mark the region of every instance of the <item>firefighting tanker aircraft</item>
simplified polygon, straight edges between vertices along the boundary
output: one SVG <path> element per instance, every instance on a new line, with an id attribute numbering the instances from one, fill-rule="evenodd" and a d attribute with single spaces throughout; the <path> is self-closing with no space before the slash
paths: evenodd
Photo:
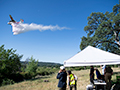
<path id="1" fill-rule="evenodd" d="M 58 25 L 54 26 L 50 25 L 46 26 L 40 24 L 30 23 L 32 24 L 23 23 L 23 21 L 21 18 L 20 22 L 15 21 L 11 15 L 9 15 L 11 20 L 7 23 L 12 26 L 12 31 L 14 35 L 15 35 L 29 31 L 33 30 L 37 30 L 41 31 L 50 30 L 52 31 L 57 30 L 68 29 L 70 28 L 64 27 L 59 27 Z"/>
<path id="2" fill-rule="evenodd" d="M 20 21 L 20 22 L 15 21 L 11 15 L 9 15 L 11 20 L 7 23 L 10 25 L 12 25 L 12 31 L 14 35 L 15 35 L 19 34 L 23 32 L 23 26 L 21 25 L 23 22 L 22 18 Z"/>

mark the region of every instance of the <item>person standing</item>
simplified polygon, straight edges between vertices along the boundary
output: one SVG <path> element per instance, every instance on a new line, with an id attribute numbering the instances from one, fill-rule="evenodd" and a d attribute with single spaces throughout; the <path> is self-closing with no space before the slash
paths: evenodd
<path id="1" fill-rule="evenodd" d="M 94 67 L 93 66 L 89 66 L 91 67 L 90 72 L 90 83 L 93 84 L 94 84 L 93 79 L 94 81 Z"/>
<path id="2" fill-rule="evenodd" d="M 109 66 L 105 68 L 105 78 L 106 86 L 106 90 L 110 90 L 112 83 L 111 85 L 111 80 L 113 72 L 113 71 L 110 66 Z"/>
<path id="3" fill-rule="evenodd" d="M 94 67 L 93 66 L 89 66 L 91 67 L 90 70 L 90 75 L 89 73 L 90 79 L 90 85 L 88 85 L 86 86 L 86 90 L 93 90 L 94 80 L 93 82 L 94 78 Z"/>
<path id="4" fill-rule="evenodd" d="M 72 90 L 73 87 L 75 89 L 73 90 L 77 90 L 77 86 L 76 88 L 77 82 L 77 76 L 71 73 L 70 69 L 68 72 L 67 83 L 67 88 L 70 88 L 68 89 Z"/>
<path id="5" fill-rule="evenodd" d="M 64 66 L 62 66 L 61 65 L 60 70 L 57 75 L 57 79 L 59 79 L 58 86 L 59 90 L 66 90 L 66 86 L 67 74 Z"/>

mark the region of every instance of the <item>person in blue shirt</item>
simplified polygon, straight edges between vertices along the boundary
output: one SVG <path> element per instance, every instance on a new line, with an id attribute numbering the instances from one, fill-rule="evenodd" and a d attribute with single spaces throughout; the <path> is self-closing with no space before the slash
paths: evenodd
<path id="1" fill-rule="evenodd" d="M 97 79 L 102 79 L 101 75 L 98 69 L 96 68 L 95 67 Z"/>
<path id="2" fill-rule="evenodd" d="M 66 90 L 66 88 L 67 82 L 66 84 L 67 78 L 67 74 L 64 66 L 62 66 L 61 65 L 60 70 L 57 75 L 57 79 L 59 79 L 58 86 L 59 90 Z"/>

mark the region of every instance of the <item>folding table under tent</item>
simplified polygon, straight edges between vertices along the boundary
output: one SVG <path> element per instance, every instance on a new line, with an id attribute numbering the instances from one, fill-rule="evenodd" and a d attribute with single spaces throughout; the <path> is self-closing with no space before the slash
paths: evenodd
<path id="1" fill-rule="evenodd" d="M 120 55 L 115 54 L 101 50 L 97 48 L 90 46 L 87 47 L 83 50 L 75 55 L 69 59 L 65 61 L 64 62 L 64 66 L 67 67 L 83 66 L 89 66 L 94 65 L 92 66 L 97 65 L 105 65 L 103 64 L 108 65 L 120 64 Z"/>

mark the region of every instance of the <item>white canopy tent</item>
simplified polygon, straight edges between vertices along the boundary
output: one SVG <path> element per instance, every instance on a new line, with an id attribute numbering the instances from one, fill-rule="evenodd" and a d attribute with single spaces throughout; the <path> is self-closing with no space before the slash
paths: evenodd
<path id="1" fill-rule="evenodd" d="M 75 55 L 69 59 L 65 61 L 64 62 L 64 66 L 67 67 L 82 66 L 89 66 L 94 65 L 92 66 L 97 65 L 105 65 L 103 64 L 107 65 L 120 64 L 120 55 L 118 55 L 104 51 L 91 46 L 86 47 L 84 50 L 83 50 Z"/>

